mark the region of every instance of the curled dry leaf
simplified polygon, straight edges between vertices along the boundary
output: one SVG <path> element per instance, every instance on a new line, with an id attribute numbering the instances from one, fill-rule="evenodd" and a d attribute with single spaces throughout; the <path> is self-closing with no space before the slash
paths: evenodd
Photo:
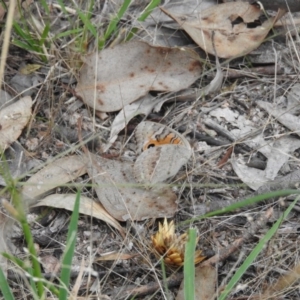
<path id="1" fill-rule="evenodd" d="M 114 143 L 117 138 L 120 131 L 124 129 L 131 119 L 140 114 L 142 114 L 146 116 L 152 111 L 153 107 L 159 103 L 161 99 L 156 99 L 148 93 L 147 95 L 138 100 L 133 103 L 126 105 L 117 115 L 114 119 L 114 120 L 111 126 L 111 131 L 110 135 L 109 144 L 105 151 L 107 151 L 110 146 Z"/>
<path id="2" fill-rule="evenodd" d="M 229 58 L 242 56 L 250 52 L 259 46 L 263 41 L 275 22 L 281 18 L 285 12 L 280 10 L 276 17 L 271 17 L 261 24 L 259 18 L 264 14 L 257 5 L 252 5 L 247 2 L 228 2 L 211 7 L 201 12 L 195 17 L 178 16 L 170 14 L 168 11 L 162 8 L 162 11 L 179 23 L 183 29 L 187 32 L 196 43 L 208 53 L 224 58 Z"/>
<path id="3" fill-rule="evenodd" d="M 85 196 L 81 195 L 80 200 L 79 213 L 87 215 L 101 220 L 109 224 L 118 230 L 124 238 L 125 234 L 124 229 L 120 225 L 115 219 L 111 217 L 103 207 L 102 205 Z M 37 203 L 34 207 L 41 206 L 48 206 L 65 209 L 71 211 L 73 211 L 76 195 L 72 194 L 54 194 L 46 197 Z"/>
<path id="4" fill-rule="evenodd" d="M 86 158 L 86 163 L 89 175 L 93 180 L 95 184 L 95 190 L 99 200 L 108 212 L 115 218 L 121 221 L 132 220 L 141 220 L 149 218 L 171 217 L 175 214 L 177 207 L 176 202 L 177 198 L 170 188 L 160 184 L 150 189 L 146 189 L 137 183 L 133 175 L 132 163 L 111 160 L 96 156 L 90 153 Z"/>
<path id="5" fill-rule="evenodd" d="M 35 174 L 25 183 L 22 191 L 25 201 L 28 201 L 27 205 L 34 205 L 38 198 L 54 188 L 62 185 L 74 180 L 78 177 L 86 173 L 86 168 L 85 164 L 82 159 L 78 156 L 74 156 L 64 157 L 53 161 L 46 166 Z"/>
<path id="6" fill-rule="evenodd" d="M 252 189 L 254 190 L 258 190 L 261 186 L 266 185 L 268 181 L 265 176 L 265 171 L 254 168 L 251 168 L 245 165 L 244 162 L 240 162 L 235 156 L 233 153 L 231 159 L 231 164 L 233 168 L 234 171 L 239 178 Z"/>
<path id="7" fill-rule="evenodd" d="M 0 110 L 0 148 L 2 152 L 13 142 L 17 140 L 21 133 L 23 129 L 27 124 L 31 116 L 32 99 L 28 96 L 22 98 L 16 102 Z"/>
<path id="8" fill-rule="evenodd" d="M 108 112 L 120 110 L 125 106 L 151 91 L 177 91 L 185 88 L 189 86 L 200 76 L 201 70 L 201 66 L 198 55 L 193 50 L 178 48 L 156 47 L 140 41 L 131 41 L 111 48 L 105 49 L 98 53 L 93 53 L 86 57 L 84 64 L 81 70 L 76 92 L 83 100 L 89 106 L 99 111 Z"/>

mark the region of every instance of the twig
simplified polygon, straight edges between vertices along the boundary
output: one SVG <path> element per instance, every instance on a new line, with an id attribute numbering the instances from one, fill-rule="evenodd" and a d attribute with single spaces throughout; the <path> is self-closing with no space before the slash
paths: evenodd
<path id="1" fill-rule="evenodd" d="M 151 282 L 149 284 L 137 287 L 132 285 L 125 288 L 121 288 L 113 291 L 112 294 L 108 293 L 112 299 L 128 299 L 128 297 L 139 297 L 148 295 L 154 293 L 161 288 L 161 284 L 158 282 Z M 168 288 L 173 288 L 171 287 L 179 286 L 183 279 L 183 274 L 181 273 L 177 273 L 168 278 L 166 284 Z"/>

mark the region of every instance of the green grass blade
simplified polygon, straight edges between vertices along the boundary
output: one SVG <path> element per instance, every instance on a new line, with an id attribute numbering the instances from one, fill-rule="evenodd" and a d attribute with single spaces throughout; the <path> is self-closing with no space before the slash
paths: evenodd
<path id="1" fill-rule="evenodd" d="M 124 0 L 123 4 L 119 10 L 116 16 L 111 20 L 105 33 L 103 38 L 99 40 L 99 48 L 102 49 L 105 45 L 106 40 L 107 40 L 116 29 L 118 23 L 124 14 L 127 10 L 130 4 L 131 4 L 131 0 Z"/>
<path id="2" fill-rule="evenodd" d="M 15 299 L 12 293 L 6 278 L 1 268 L 0 269 L 0 289 L 2 293 L 5 300 L 13 300 Z"/>
<path id="3" fill-rule="evenodd" d="M 131 2 L 131 0 L 124 0 L 123 4 L 119 10 L 116 16 L 111 20 L 107 29 L 105 33 L 104 38 L 105 40 L 110 37 L 111 33 L 114 32 L 118 23 L 124 14 L 127 10 Z"/>
<path id="4" fill-rule="evenodd" d="M 60 6 L 62 11 L 65 15 L 66 16 L 68 16 L 69 15 L 63 1 L 61 0 L 57 0 L 57 1 Z"/>
<path id="5" fill-rule="evenodd" d="M 169 292 L 168 287 L 167 281 L 166 268 L 165 263 L 163 259 L 161 259 L 161 265 L 162 275 L 163 285 L 165 293 L 166 294 L 168 295 Z M 167 298 L 168 300 L 168 297 Z"/>
<path id="6" fill-rule="evenodd" d="M 300 198 L 300 196 L 298 196 L 289 206 L 283 214 L 281 218 L 279 218 L 276 222 L 266 234 L 259 242 L 236 272 L 227 285 L 225 289 L 221 294 L 219 298 L 219 300 L 225 300 L 228 295 L 237 283 L 242 276 L 250 266 L 262 250 L 265 245 L 272 237 L 277 231 L 279 227 L 282 222 L 288 215 L 296 204 Z"/>
<path id="7" fill-rule="evenodd" d="M 197 239 L 197 233 L 196 229 L 192 228 L 191 227 L 188 231 L 188 240 L 186 244 L 184 260 L 184 299 L 187 300 L 195 300 L 195 287 L 194 283 L 195 279 L 195 251 Z"/>
<path id="8" fill-rule="evenodd" d="M 28 266 L 24 261 L 10 254 L 6 253 L 2 253 L 3 256 L 12 262 L 23 270 L 27 273 L 30 281 L 30 285 L 32 289 L 32 295 L 37 299 L 39 299 L 38 294 L 36 287 L 36 281 L 39 280 L 43 283 L 46 288 L 50 290 L 53 294 L 54 295 L 58 296 L 59 293 L 56 287 L 55 287 L 53 283 L 48 281 L 43 278 L 37 278 L 39 279 L 34 278 L 33 271 L 32 267 Z"/>
<path id="9" fill-rule="evenodd" d="M 2 255 L 7 259 L 9 260 L 26 272 L 29 276 L 30 285 L 32 289 L 32 295 L 35 295 L 37 298 L 38 292 L 36 287 L 36 283 L 33 280 L 33 271 L 32 267 L 28 266 L 24 261 L 8 253 L 3 253 Z"/>
<path id="10" fill-rule="evenodd" d="M 12 44 L 18 47 L 28 51 L 31 52 L 31 51 L 35 51 L 37 50 L 33 50 L 33 48 L 29 45 L 19 40 L 15 39 L 13 39 L 12 42 Z"/>
<path id="11" fill-rule="evenodd" d="M 24 39 L 28 45 L 31 45 L 29 46 L 33 47 L 35 46 L 32 40 L 30 33 L 25 32 L 20 26 L 18 23 L 14 22 L 13 25 L 13 27 L 17 35 Z"/>
<path id="12" fill-rule="evenodd" d="M 155 8 L 159 5 L 161 1 L 159 0 L 151 0 L 151 1 L 144 10 L 141 14 L 139 18 L 138 17 L 138 21 L 145 21 L 148 16 L 150 15 L 154 8 Z M 128 41 L 137 33 L 139 29 L 136 27 L 135 27 L 131 29 L 127 37 L 126 36 L 126 41 Z"/>
<path id="13" fill-rule="evenodd" d="M 46 39 L 47 39 L 49 31 L 50 31 L 50 25 L 48 22 L 45 26 L 45 27 L 41 35 L 41 40 L 40 38 L 39 44 L 40 46 L 44 45 Z"/>
<path id="14" fill-rule="evenodd" d="M 74 253 L 77 233 L 79 213 L 80 196 L 80 192 L 77 192 L 76 198 L 72 215 L 69 227 L 67 238 L 67 243 L 65 252 L 63 257 L 62 264 L 61 276 L 60 277 L 62 287 L 61 285 L 59 292 L 59 300 L 63 300 L 67 299 L 68 295 L 68 289 L 70 281 L 71 267 L 73 257 Z"/>
<path id="15" fill-rule="evenodd" d="M 12 200 L 13 205 L 6 203 L 6 207 L 15 219 L 20 222 L 28 249 L 33 269 L 32 272 L 33 277 L 38 279 L 42 279 L 41 267 L 38 260 L 33 238 L 30 229 L 23 204 L 23 200 L 17 188 L 15 180 L 12 178 L 7 164 L 3 163 L 0 167 L 0 173 L 3 177 L 6 183 L 6 188 L 10 195 Z M 39 299 L 44 299 L 44 288 L 43 284 L 40 280 L 36 282 L 36 289 L 34 288 Z M 19 263 L 22 261 L 16 259 Z M 3 256 L 7 255 L 4 252 Z M 15 258 L 12 255 L 11 259 Z M 3 161 L 6 162 L 6 160 Z"/>
<path id="16" fill-rule="evenodd" d="M 141 14 L 141 15 L 138 19 L 138 21 L 145 21 L 146 19 L 157 6 L 160 5 L 161 0 L 151 0 L 151 2 L 149 3 Z"/>
<path id="17" fill-rule="evenodd" d="M 190 219 L 179 224 L 177 225 L 180 226 L 190 224 L 191 222 L 198 221 L 202 219 L 222 214 L 231 212 L 244 207 L 249 206 L 262 201 L 267 200 L 271 198 L 280 197 L 296 194 L 300 194 L 300 190 L 286 189 L 288 190 L 283 190 L 271 192 L 263 194 L 248 198 L 244 200 L 237 202 L 222 209 L 211 212 L 208 213 L 198 217 Z"/>
<path id="18" fill-rule="evenodd" d="M 7 185 L 7 189 L 11 196 L 12 200 L 13 206 L 8 203 L 6 209 L 9 208 L 15 219 L 20 222 L 23 232 L 24 236 L 30 256 L 31 261 L 33 270 L 33 277 L 37 279 L 36 284 L 37 290 L 37 294 L 39 299 L 44 299 L 45 294 L 44 292 L 44 288 L 42 280 L 43 280 L 40 263 L 39 263 L 34 243 L 33 237 L 31 233 L 29 224 L 28 224 L 22 198 L 16 186 L 16 182 L 10 177 L 10 173 L 6 171 L 7 167 L 6 165 L 0 167 L 0 172 L 3 176 Z"/>
<path id="19" fill-rule="evenodd" d="M 54 36 L 54 40 L 64 37 L 69 36 L 80 34 L 82 31 L 82 29 L 78 28 L 79 29 L 74 29 L 65 31 L 58 34 Z"/>
<path id="20" fill-rule="evenodd" d="M 50 13 L 49 6 L 47 2 L 45 1 L 47 0 L 40 0 L 40 2 L 42 6 L 46 13 L 46 15 L 48 15 L 49 17 Z"/>
<path id="21" fill-rule="evenodd" d="M 91 22 L 89 18 L 83 13 L 79 10 L 77 10 L 78 15 L 83 23 L 84 23 L 85 27 L 91 32 L 95 39 L 99 38 L 98 37 L 97 31 L 93 24 Z"/>

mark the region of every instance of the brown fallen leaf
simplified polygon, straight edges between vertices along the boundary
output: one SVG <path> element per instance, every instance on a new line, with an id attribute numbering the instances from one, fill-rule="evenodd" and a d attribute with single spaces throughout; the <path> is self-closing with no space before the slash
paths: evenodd
<path id="1" fill-rule="evenodd" d="M 25 75 L 27 75 L 33 73 L 38 70 L 42 67 L 42 65 L 36 64 L 28 64 L 24 66 L 19 70 L 20 74 Z"/>
<path id="2" fill-rule="evenodd" d="M 93 53 L 86 57 L 84 64 L 81 70 L 76 91 L 77 95 L 81 97 L 86 104 L 98 111 L 106 112 L 117 111 L 148 93 L 150 91 L 177 91 L 189 87 L 201 75 L 201 65 L 197 53 L 189 49 L 152 46 L 144 42 L 138 41 L 131 41 L 111 48 L 105 49 L 98 53 Z"/>
<path id="3" fill-rule="evenodd" d="M 259 20 L 263 13 L 257 5 L 252 5 L 247 2 L 238 1 L 225 3 L 213 6 L 199 13 L 197 17 L 176 16 L 171 14 L 165 9 L 161 8 L 164 13 L 179 23 L 183 29 L 187 32 L 196 43 L 208 53 L 223 58 L 231 58 L 245 55 L 259 46 L 263 41 L 275 22 L 281 18 L 286 12 L 280 9 L 276 17 L 271 17 L 262 23 Z"/>
<path id="4" fill-rule="evenodd" d="M 54 275 L 57 275 L 59 271 L 61 266 L 60 262 L 57 258 L 52 255 L 46 255 L 41 257 L 40 256 L 39 260 L 43 268 L 45 273 L 50 273 Z"/>
<path id="5" fill-rule="evenodd" d="M 32 99 L 28 96 L 22 98 L 16 102 L 0 110 L 0 150 L 3 151 L 13 142 L 17 140 L 21 133 L 23 129 L 27 124 L 31 116 Z"/>
<path id="6" fill-rule="evenodd" d="M 131 163 L 111 160 L 100 157 L 89 153 L 86 157 L 86 163 L 89 176 L 93 179 L 97 195 L 99 200 L 111 216 L 121 221 L 132 220 L 141 220 L 149 218 L 172 217 L 175 213 L 177 209 L 177 197 L 170 188 L 162 184 L 158 184 L 150 189 L 146 189 L 135 181 L 132 165 Z"/>
<path id="7" fill-rule="evenodd" d="M 40 197 L 56 187 L 60 186 L 74 180 L 78 177 L 86 173 L 86 167 L 80 156 L 73 155 L 55 160 L 47 165 L 42 169 L 35 174 L 25 183 L 22 190 L 22 194 L 24 198 L 28 205 L 34 205 Z"/>
<path id="8" fill-rule="evenodd" d="M 274 283 L 271 286 L 268 282 L 267 287 L 263 294 L 256 298 L 260 299 L 258 300 L 278 299 L 278 295 L 284 295 L 288 288 L 297 282 L 299 282 L 300 274 L 300 265 L 299 263 L 294 266 L 294 267 L 284 274 L 280 276 L 278 280 Z"/>
<path id="9" fill-rule="evenodd" d="M 215 299 L 216 286 L 217 278 L 217 272 L 216 268 L 210 265 L 205 266 L 201 267 L 201 265 L 198 267 L 196 267 L 195 272 L 195 279 L 194 283 L 195 287 L 195 299 L 200 300 L 211 300 Z M 184 294 L 184 281 L 182 281 L 182 282 L 177 295 L 176 300 L 183 300 L 185 299 Z"/>
<path id="10" fill-rule="evenodd" d="M 111 216 L 104 208 L 101 204 L 85 196 L 80 195 L 79 213 L 84 214 L 103 221 L 109 224 L 113 227 L 117 229 L 124 238 L 125 236 L 125 232 L 122 226 L 113 218 Z M 73 211 L 76 195 L 74 194 L 53 194 L 46 197 L 37 203 L 34 207 L 43 206 L 48 206 L 52 207 L 65 209 L 71 211 Z"/>

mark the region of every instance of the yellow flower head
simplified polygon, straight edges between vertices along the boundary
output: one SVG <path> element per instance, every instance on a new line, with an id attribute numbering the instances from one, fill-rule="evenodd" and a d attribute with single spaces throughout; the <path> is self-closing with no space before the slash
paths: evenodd
<path id="1" fill-rule="evenodd" d="M 158 232 L 151 237 L 154 248 L 159 255 L 164 257 L 164 260 L 166 264 L 178 266 L 182 266 L 184 262 L 185 245 L 187 241 L 187 234 L 185 233 L 179 236 L 175 234 L 175 228 L 174 221 L 168 222 L 165 217 L 163 224 L 159 223 L 159 228 Z M 201 250 L 197 250 L 195 253 L 195 265 L 205 259 L 205 257 L 201 255 Z"/>

